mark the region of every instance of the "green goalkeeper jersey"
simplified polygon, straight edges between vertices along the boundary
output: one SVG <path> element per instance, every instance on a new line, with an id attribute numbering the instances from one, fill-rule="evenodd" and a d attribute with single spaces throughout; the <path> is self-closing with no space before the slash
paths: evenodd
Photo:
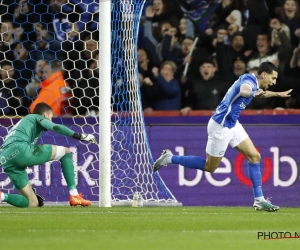
<path id="1" fill-rule="evenodd" d="M 14 142 L 26 142 L 30 144 L 36 144 L 36 143 L 43 132 L 48 130 L 52 130 L 58 133 L 66 136 L 73 137 L 74 131 L 62 125 L 56 124 L 50 121 L 41 115 L 35 114 L 29 114 L 22 119 L 10 129 L 3 143 L 2 148 L 4 148 L 8 146 Z"/>

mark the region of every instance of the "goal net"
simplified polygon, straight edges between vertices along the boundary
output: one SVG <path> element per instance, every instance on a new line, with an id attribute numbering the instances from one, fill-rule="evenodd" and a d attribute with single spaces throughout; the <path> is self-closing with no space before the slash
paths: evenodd
<path id="1" fill-rule="evenodd" d="M 1 24 L 0 55 L 1 65 L 0 102 L 0 143 L 2 143 L 7 133 L 21 118 L 30 112 L 35 104 L 42 101 L 46 102 L 52 106 L 56 117 L 53 122 L 65 125 L 80 133 L 91 133 L 99 138 L 99 65 L 99 27 L 99 0 L 39 0 L 35 1 L 17 0 L 13 1 L 3 0 L 0 8 Z M 158 174 L 152 171 L 153 160 L 148 142 L 141 106 L 137 67 L 137 40 L 140 17 L 145 0 L 111 0 L 111 172 L 111 193 L 112 205 L 130 205 L 135 192 L 139 192 L 145 201 L 144 205 L 165 204 L 174 205 L 179 204 Z M 88 144 L 47 131 L 37 143 L 61 145 L 71 148 L 78 188 L 86 198 L 95 202 L 99 202 L 99 146 Z M 32 186 L 50 202 L 68 202 L 69 193 L 58 161 L 53 161 L 37 166 L 29 166 L 27 170 Z M 16 193 L 9 179 L 2 169 L 0 164 L 0 189 L 5 192 Z M 57 85 L 57 78 L 63 78 L 63 85 Z"/>

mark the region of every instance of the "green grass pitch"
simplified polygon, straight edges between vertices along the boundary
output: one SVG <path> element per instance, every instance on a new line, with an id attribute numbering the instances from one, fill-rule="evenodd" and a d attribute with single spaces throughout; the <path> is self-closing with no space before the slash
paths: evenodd
<path id="1" fill-rule="evenodd" d="M 144 207 L 140 208 L 124 207 L 100 208 L 96 206 L 88 207 L 70 207 L 64 206 L 56 207 L 46 206 L 42 208 L 30 209 L 21 209 L 8 206 L 0 206 L 0 250 L 23 250 L 28 249 L 32 250 L 89 249 L 116 249 L 121 250 L 128 249 L 133 250 L 137 249 L 172 250 L 212 249 L 221 250 L 243 250 L 270 249 L 274 250 L 299 249 L 300 245 L 300 238 L 269 240 L 258 239 L 258 232 L 283 232 L 300 233 L 300 211 L 296 208 L 283 208 L 279 211 L 272 213 L 255 211 L 250 207 Z"/>

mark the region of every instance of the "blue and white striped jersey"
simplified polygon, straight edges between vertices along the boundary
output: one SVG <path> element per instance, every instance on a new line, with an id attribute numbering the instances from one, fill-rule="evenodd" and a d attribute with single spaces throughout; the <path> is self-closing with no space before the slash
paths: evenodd
<path id="1" fill-rule="evenodd" d="M 258 91 L 259 87 L 255 74 L 245 74 L 240 76 L 228 90 L 226 94 L 221 102 L 216 109 L 215 113 L 212 117 L 212 119 L 222 126 L 230 128 L 234 127 L 238 118 L 240 114 L 245 108 L 249 104 L 253 97 L 244 97 L 240 95 L 240 88 L 242 84 L 246 84 L 254 91 Z"/>

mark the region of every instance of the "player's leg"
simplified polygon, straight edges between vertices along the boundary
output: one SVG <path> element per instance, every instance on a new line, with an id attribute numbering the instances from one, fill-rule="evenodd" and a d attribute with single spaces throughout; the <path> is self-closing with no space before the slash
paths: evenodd
<path id="1" fill-rule="evenodd" d="M 248 170 L 248 174 L 253 186 L 253 191 L 255 199 L 261 200 L 265 200 L 264 199 L 262 188 L 262 183 L 260 167 L 260 161 L 261 157 L 259 152 L 257 150 L 253 144 L 252 140 L 249 137 L 244 140 L 238 145 L 235 148 L 246 157 L 247 161 Z"/>
<path id="2" fill-rule="evenodd" d="M 62 171 L 65 178 L 71 195 L 77 196 L 78 194 L 75 183 L 74 167 L 70 151 L 67 147 L 46 144 L 43 145 L 34 145 L 27 147 L 25 152 L 23 155 L 24 161 L 27 165 L 31 166 L 35 165 L 39 165 L 52 160 L 57 160 L 61 162 Z M 22 164 L 22 162 L 18 162 L 18 166 Z"/>
<path id="3" fill-rule="evenodd" d="M 9 176 L 8 171 L 11 169 L 13 173 L 17 170 L 18 171 L 25 171 L 27 179 L 27 181 L 21 185 L 16 184 L 19 180 L 23 180 L 18 175 L 14 176 L 16 177 L 13 182 L 16 188 L 20 190 L 26 186 L 28 182 L 28 178 L 27 174 L 25 170 L 26 166 L 40 165 L 51 160 L 59 160 L 61 163 L 62 171 L 67 183 L 68 187 L 70 191 L 70 204 L 72 205 L 79 204 L 77 205 L 87 206 L 92 205 L 90 201 L 83 199 L 82 195 L 79 195 L 76 188 L 75 180 L 74 167 L 70 151 L 69 149 L 61 146 L 51 145 L 47 144 L 41 145 L 31 145 L 25 144 L 17 147 L 21 153 L 14 158 L 3 167 L 5 171 Z M 13 146 L 11 150 L 16 150 Z M 75 202 L 74 201 L 73 196 L 76 197 Z M 71 204 L 71 199 L 72 201 L 75 204 Z"/>
<path id="4" fill-rule="evenodd" d="M 58 146 L 52 145 L 52 149 L 51 160 L 59 160 L 61 163 L 62 172 L 67 184 L 69 190 L 70 196 L 70 201 L 69 201 L 71 206 L 81 205 L 82 206 L 90 206 L 91 202 L 87 200 L 84 199 L 82 195 L 78 193 L 76 186 L 75 179 L 74 166 L 69 148 L 61 146 Z"/>
<path id="5" fill-rule="evenodd" d="M 208 153 L 206 153 L 207 158 L 206 159 L 205 171 L 210 172 L 214 172 L 218 167 L 223 157 L 224 156 L 219 157 L 213 156 Z"/>
<path id="6" fill-rule="evenodd" d="M 211 119 L 208 124 L 208 139 L 206 149 L 206 159 L 198 156 L 181 156 L 173 155 L 170 150 L 164 150 L 159 158 L 155 161 L 153 170 L 156 171 L 161 168 L 171 163 L 175 164 L 179 164 L 185 167 L 194 169 L 198 169 L 203 171 L 214 172 L 219 165 L 222 159 L 227 148 L 230 137 L 229 129 L 222 126 L 217 123 Z M 223 133 L 226 136 L 222 136 Z"/>
<path id="7" fill-rule="evenodd" d="M 245 156 L 248 162 L 247 161 L 248 169 L 248 174 L 253 186 L 253 191 L 255 199 L 264 200 L 264 198 L 262 190 L 262 185 L 260 167 L 260 161 L 261 157 L 260 154 L 255 147 L 252 141 L 244 129 L 239 123 L 236 132 L 236 134 L 231 143 L 232 147 L 236 148 L 237 150 Z"/>
<path id="8" fill-rule="evenodd" d="M 15 188 L 21 193 L 21 195 L 17 194 L 8 194 L 1 192 L 1 199 L 0 201 L 4 201 L 14 206 L 23 208 L 28 207 L 37 207 L 37 199 L 32 189 L 29 190 L 28 187 L 31 187 L 26 170 L 26 165 L 23 164 L 27 162 L 26 157 L 24 156 L 27 149 L 28 145 L 27 143 L 15 143 L 10 146 L 4 149 L 1 153 L 2 158 L 6 160 L 2 164 L 3 169 L 10 179 Z"/>
<path id="9" fill-rule="evenodd" d="M 195 169 L 199 169 L 204 171 L 205 165 L 206 160 L 205 159 L 198 156 L 183 156 L 173 155 L 171 151 L 168 149 L 165 150 L 164 149 L 160 157 L 155 161 L 153 169 L 154 172 L 167 165 L 171 163 L 175 164 L 179 164 L 185 167 Z"/>
<path id="10" fill-rule="evenodd" d="M 28 199 L 29 203 L 28 207 L 37 207 L 38 205 L 38 200 L 36 195 L 32 188 L 31 184 L 30 183 L 29 181 L 26 186 L 24 188 L 17 190 L 21 193 L 20 194 L 24 196 Z"/>
<path id="11" fill-rule="evenodd" d="M 1 201 L 4 201 L 14 206 L 23 208 L 28 207 L 37 207 L 38 205 L 38 201 L 29 181 L 27 173 L 24 169 L 12 169 L 8 167 L 8 168 L 5 169 L 6 174 L 7 174 L 15 187 L 20 193 L 22 195 L 16 194 L 8 194 L 1 192 Z"/>
<path id="12" fill-rule="evenodd" d="M 262 180 L 260 168 L 260 162 L 261 156 L 255 147 L 252 141 L 248 136 L 242 126 L 238 124 L 236 136 L 232 141 L 232 146 L 234 147 L 241 153 L 245 156 L 248 162 L 248 174 L 250 179 L 252 183 L 254 198 L 254 205 L 255 209 L 259 210 L 274 211 L 278 211 L 279 207 L 271 204 L 268 200 L 265 200 L 262 189 Z"/>

